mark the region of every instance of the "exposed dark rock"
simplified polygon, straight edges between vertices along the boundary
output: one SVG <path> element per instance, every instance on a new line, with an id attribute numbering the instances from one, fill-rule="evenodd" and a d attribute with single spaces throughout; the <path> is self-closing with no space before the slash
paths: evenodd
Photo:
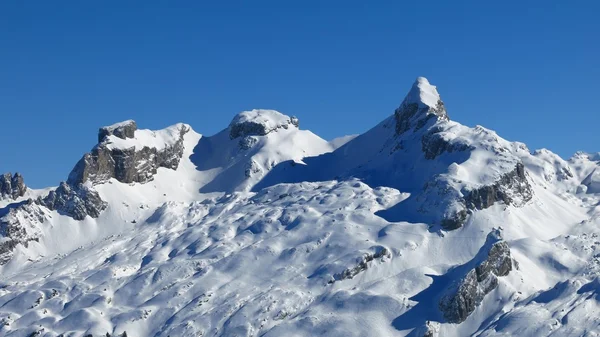
<path id="1" fill-rule="evenodd" d="M 160 150 L 156 148 L 145 146 L 140 149 L 135 147 L 124 149 L 110 147 L 106 140 L 97 145 L 91 152 L 84 155 L 82 159 L 78 162 L 70 174 L 67 183 L 73 186 L 86 183 L 88 180 L 94 184 L 99 184 L 107 181 L 112 177 L 123 183 L 131 183 L 135 182 L 144 183 L 152 180 L 159 167 L 163 167 L 175 170 L 178 166 L 184 151 L 183 139 L 189 128 L 181 125 L 179 138 L 175 143 Z M 117 128 L 111 132 L 116 132 Z"/>
<path id="2" fill-rule="evenodd" d="M 91 187 L 80 184 L 73 186 L 63 182 L 45 197 L 34 200 L 30 199 L 19 203 L 11 204 L 0 210 L 0 236 L 1 240 L 0 247 L 0 265 L 7 263 L 12 258 L 13 250 L 19 243 L 27 247 L 29 241 L 37 241 L 41 234 L 37 226 L 45 221 L 44 209 L 55 210 L 64 215 L 71 217 L 76 220 L 83 220 L 87 216 L 95 218 L 107 207 L 107 203 L 101 199 L 98 193 Z M 25 188 L 20 175 L 16 174 L 11 181 L 13 189 L 23 194 Z M 6 181 L 5 177 L 11 175 L 3 175 L 2 179 Z"/>
<path id="3" fill-rule="evenodd" d="M 466 192 L 464 197 L 465 203 L 468 209 L 476 209 L 480 210 L 485 209 L 491 206 L 495 203 L 501 201 L 508 205 L 521 206 L 532 198 L 533 194 L 532 189 L 526 178 L 524 165 L 518 162 L 513 170 L 501 176 L 499 180 L 494 184 L 481 187 L 477 189 Z"/>
<path id="4" fill-rule="evenodd" d="M 293 116 L 289 117 L 276 113 L 287 118 L 284 122 L 274 125 L 258 120 L 249 120 L 236 116 L 229 125 L 230 131 L 230 139 L 235 139 L 239 137 L 256 136 L 264 136 L 281 128 L 287 129 L 291 126 L 295 127 L 299 127 L 299 119 Z"/>
<path id="5" fill-rule="evenodd" d="M 398 109 L 395 110 L 394 114 L 396 122 L 396 134 L 402 134 L 410 129 L 414 129 L 414 131 L 421 129 L 431 119 L 436 118 L 439 120 L 449 120 L 443 102 L 439 99 L 435 107 L 430 107 L 420 102 L 410 102 L 408 95 Z"/>
<path id="6" fill-rule="evenodd" d="M 461 323 L 479 306 L 486 295 L 497 287 L 498 283 L 498 277 L 508 275 L 513 268 L 510 250 L 506 242 L 502 240 L 500 232 L 496 230 L 488 235 L 486 242 L 482 250 L 487 249 L 487 256 L 473 268 L 468 271 L 465 276 L 452 286 L 439 303 L 439 307 L 447 321 L 451 323 Z"/>
<path id="7" fill-rule="evenodd" d="M 524 167 L 522 163 L 517 163 L 513 170 L 503 175 L 493 184 L 480 187 L 476 189 L 463 191 L 461 199 L 457 199 L 458 209 L 444 216 L 441 221 L 441 226 L 446 230 L 453 230 L 461 227 L 465 222 L 472 211 L 486 209 L 498 202 L 502 202 L 506 205 L 511 205 L 519 208 L 532 199 L 533 193 L 531 186 L 528 181 L 526 176 Z"/>
<path id="8" fill-rule="evenodd" d="M 248 179 L 249 178 L 256 174 L 261 172 L 262 170 L 258 164 L 254 161 L 249 161 L 245 166 L 245 175 Z"/>
<path id="9" fill-rule="evenodd" d="M 12 257 L 13 250 L 19 244 L 23 244 L 26 248 L 30 241 L 37 241 L 40 235 L 33 224 L 41 223 L 45 220 L 43 210 L 30 199 L 20 203 L 10 205 L 3 209 L 0 209 L 0 238 L 2 239 L 0 245 L 0 265 L 6 264 Z"/>
<path id="10" fill-rule="evenodd" d="M 112 135 L 122 139 L 130 138 L 134 138 L 136 129 L 137 131 L 137 126 L 136 122 L 132 120 L 129 120 L 124 122 L 118 123 L 111 126 L 106 126 L 99 129 L 98 136 L 98 143 L 101 143 L 107 136 Z"/>
<path id="11" fill-rule="evenodd" d="M 14 200 L 24 195 L 27 189 L 26 185 L 24 184 L 24 180 L 22 176 L 18 173 L 11 175 L 11 173 L 7 173 L 0 175 L 0 198 L 9 198 Z"/>
<path id="12" fill-rule="evenodd" d="M 94 218 L 98 217 L 103 210 L 107 208 L 107 203 L 101 199 L 98 193 L 91 188 L 83 185 L 79 185 L 75 187 L 63 182 L 60 185 L 56 190 L 51 191 L 45 198 L 38 198 L 37 202 L 41 205 L 45 206 L 51 210 L 55 210 L 71 217 L 77 220 L 83 220 L 88 215 Z"/>
<path id="13" fill-rule="evenodd" d="M 447 216 L 442 219 L 441 224 L 442 228 L 446 230 L 454 230 L 460 228 L 465 222 L 469 214 L 466 210 L 462 209 L 455 213 L 450 216 Z"/>
<path id="14" fill-rule="evenodd" d="M 422 136 L 422 150 L 425 156 L 425 158 L 431 160 L 444 153 L 449 153 L 461 151 L 473 150 L 473 147 L 459 141 L 451 142 L 445 139 L 443 135 L 439 131 L 434 129 L 427 133 Z"/>
<path id="15" fill-rule="evenodd" d="M 372 254 L 366 254 L 362 257 L 360 259 L 355 267 L 350 268 L 346 269 L 340 273 L 334 275 L 332 280 L 329 281 L 330 284 L 339 281 L 347 279 L 351 279 L 358 274 L 368 269 L 368 263 L 376 259 L 386 257 L 391 257 L 391 253 L 387 248 L 383 247 L 377 247 L 376 252 Z"/>
<path id="16" fill-rule="evenodd" d="M 239 142 L 239 146 L 241 150 L 247 150 L 253 147 L 258 141 L 258 139 L 252 136 L 246 136 L 242 138 L 241 138 Z"/>

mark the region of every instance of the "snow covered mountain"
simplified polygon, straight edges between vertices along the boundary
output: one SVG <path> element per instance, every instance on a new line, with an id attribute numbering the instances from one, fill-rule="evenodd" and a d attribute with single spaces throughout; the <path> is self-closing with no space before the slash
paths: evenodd
<path id="1" fill-rule="evenodd" d="M 531 152 L 525 144 L 507 141 L 482 126 L 467 127 L 451 120 L 436 88 L 424 78 L 418 78 L 394 114 L 364 134 L 326 141 L 307 130 L 301 130 L 299 120 L 272 110 L 251 110 L 237 114 L 227 128 L 213 136 L 198 135 L 188 124 L 177 124 L 158 131 L 141 130 L 130 120 L 99 129 L 98 142 L 78 163 L 60 186 L 39 190 L 28 189 L 22 175 L 0 175 L 0 336 L 173 336 L 600 336 L 600 154 L 577 153 L 567 161 L 545 149 Z"/>

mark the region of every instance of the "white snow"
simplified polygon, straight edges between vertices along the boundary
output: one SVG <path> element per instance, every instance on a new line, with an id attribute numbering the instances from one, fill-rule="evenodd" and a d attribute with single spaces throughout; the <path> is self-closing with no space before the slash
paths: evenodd
<path id="1" fill-rule="evenodd" d="M 433 159 L 423 158 L 421 138 L 428 129 L 396 136 L 393 115 L 366 133 L 346 141 L 328 142 L 310 132 L 293 127 L 277 128 L 292 118 L 271 110 L 251 110 L 235 117 L 267 124 L 273 133 L 230 140 L 228 128 L 208 138 L 190 129 L 184 136 L 184 155 L 176 171 L 160 167 L 153 181 L 143 184 L 124 184 L 114 180 L 94 187 L 110 206 L 96 219 L 77 221 L 55 212 L 44 212 L 44 223 L 30 222 L 41 235 L 39 241 L 17 246 L 13 260 L 0 268 L 0 336 L 54 336 L 117 335 L 125 331 L 131 337 L 160 336 L 414 336 L 428 325 L 441 336 L 599 336 L 600 250 L 600 192 L 594 189 L 599 157 L 581 152 L 566 161 L 545 148 L 531 153 L 524 144 L 505 140 L 484 127 L 469 128 L 452 121 L 435 122 L 445 143 L 469 146 L 469 151 L 444 152 Z M 440 316 L 436 301 L 445 288 L 436 281 L 452 268 L 471 261 L 484 243 L 488 232 L 500 227 L 518 265 L 462 324 L 446 324 Z M 433 177 L 459 192 L 488 184 L 515 167 L 516 162 L 523 162 L 534 199 L 518 207 L 499 204 L 473 213 L 461 229 L 440 232 L 424 214 L 438 213 L 449 195 L 424 192 L 423 184 Z M 111 147 L 167 146 L 178 139 L 181 123 L 160 131 L 137 130 L 133 139 L 109 138 Z M 436 88 L 421 77 L 417 80 L 418 98 L 412 88 L 408 98 L 434 107 L 439 99 Z M 365 256 L 386 248 L 390 254 L 367 263 L 367 268 L 350 279 L 336 279 L 335 275 L 357 266 Z M 416 201 L 427 210 L 398 221 L 385 220 L 379 211 L 412 207 Z M 28 197 L 42 196 L 48 191 L 30 190 Z"/>
<path id="2" fill-rule="evenodd" d="M 333 150 L 334 150 L 344 145 L 358 136 L 360 136 L 358 134 L 354 134 L 352 135 L 348 135 L 335 138 L 330 141 L 329 142 Z"/>
<path id="3" fill-rule="evenodd" d="M 244 111 L 236 115 L 230 124 L 232 125 L 250 122 L 265 125 L 267 130 L 274 130 L 280 127 L 287 126 L 291 122 L 291 117 L 285 115 L 275 110 L 261 109 L 255 109 L 248 111 Z"/>
<path id="4" fill-rule="evenodd" d="M 113 131 L 118 128 L 124 126 L 134 123 L 136 123 L 132 120 L 131 119 L 127 120 L 115 123 L 111 125 L 103 127 L 103 129 L 105 129 L 109 131 Z"/>
<path id="5" fill-rule="evenodd" d="M 406 103 L 415 103 L 424 104 L 430 107 L 436 107 L 440 98 L 440 96 L 437 90 L 436 86 L 431 85 L 427 79 L 423 77 L 418 77 L 413 86 L 409 92 L 406 97 Z"/>
<path id="6" fill-rule="evenodd" d="M 109 149 L 126 149 L 133 148 L 140 150 L 144 147 L 155 148 L 160 151 L 166 147 L 171 146 L 179 140 L 180 136 L 180 132 L 182 128 L 190 128 L 190 125 L 179 123 L 163 129 L 156 131 L 147 130 L 147 129 L 136 130 L 133 138 L 122 139 L 114 135 L 110 135 L 104 142 Z"/>

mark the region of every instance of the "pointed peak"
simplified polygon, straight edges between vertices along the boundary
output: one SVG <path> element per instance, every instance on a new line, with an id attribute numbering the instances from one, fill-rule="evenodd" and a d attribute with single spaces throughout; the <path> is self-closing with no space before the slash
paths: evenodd
<path id="1" fill-rule="evenodd" d="M 410 103 L 416 103 L 420 105 L 424 105 L 430 108 L 435 109 L 441 101 L 441 99 L 436 87 L 436 86 L 430 84 L 428 80 L 424 77 L 418 77 L 414 83 L 411 89 L 405 98 L 405 102 Z"/>
<path id="2" fill-rule="evenodd" d="M 449 120 L 443 103 L 437 90 L 436 86 L 430 84 L 428 80 L 424 77 L 418 77 L 403 101 L 399 108 L 395 110 L 395 115 L 397 123 L 396 129 L 398 134 L 403 133 L 411 128 L 417 130 L 424 126 L 427 120 L 435 116 L 439 120 Z"/>
<path id="3" fill-rule="evenodd" d="M 293 116 L 291 117 L 283 114 L 275 110 L 257 109 L 247 111 L 243 111 L 235 116 L 229 126 L 230 130 L 230 138 L 232 139 L 244 136 L 263 136 L 281 128 L 287 129 L 291 126 L 292 127 L 298 128 L 299 122 L 297 118 Z"/>

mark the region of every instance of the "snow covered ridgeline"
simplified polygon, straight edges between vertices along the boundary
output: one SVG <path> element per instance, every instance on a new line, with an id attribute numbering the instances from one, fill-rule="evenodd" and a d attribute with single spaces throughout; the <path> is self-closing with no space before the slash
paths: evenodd
<path id="1" fill-rule="evenodd" d="M 235 116 L 229 126 L 231 139 L 247 136 L 264 136 L 280 128 L 287 129 L 290 127 L 299 127 L 299 122 L 297 118 L 293 116 L 291 117 L 286 116 L 275 110 L 256 109 L 242 112 Z"/>
<path id="2" fill-rule="evenodd" d="M 101 128 L 98 145 L 74 168 L 74 178 L 56 188 L 38 191 L 27 189 L 22 196 L 0 200 L 0 269 L 0 336 L 118 335 L 125 331 L 131 336 L 275 336 L 290 335 L 365 336 L 376 335 L 403 336 L 528 335 L 592 335 L 598 328 L 594 301 L 600 272 L 599 195 L 596 190 L 598 155 L 580 153 L 567 161 L 546 150 L 530 152 L 524 144 L 508 142 L 484 127 L 468 128 L 450 120 L 436 88 L 420 77 L 395 113 L 367 133 L 332 144 L 299 127 L 297 119 L 272 110 L 248 110 L 234 117 L 229 126 L 214 136 L 203 137 L 183 123 L 159 131 L 139 130 L 132 120 Z M 498 225 L 503 225 L 504 239 L 495 234 Z"/>
<path id="3" fill-rule="evenodd" d="M 473 212 L 488 208 L 499 202 L 519 208 L 532 199 L 532 190 L 526 175 L 523 159 L 529 157 L 530 153 L 523 144 L 507 142 L 492 131 L 481 127 L 470 128 L 450 120 L 444 104 L 436 88 L 422 77 L 415 82 L 394 114 L 367 132 L 351 140 L 331 153 L 302 159 L 303 166 L 291 161 L 274 167 L 257 186 L 255 190 L 283 182 L 322 181 L 337 179 L 359 178 L 371 186 L 389 186 L 412 194 L 408 200 L 388 210 L 382 211 L 380 215 L 391 221 L 425 222 L 434 225 L 434 229 L 454 230 L 461 227 Z"/>

